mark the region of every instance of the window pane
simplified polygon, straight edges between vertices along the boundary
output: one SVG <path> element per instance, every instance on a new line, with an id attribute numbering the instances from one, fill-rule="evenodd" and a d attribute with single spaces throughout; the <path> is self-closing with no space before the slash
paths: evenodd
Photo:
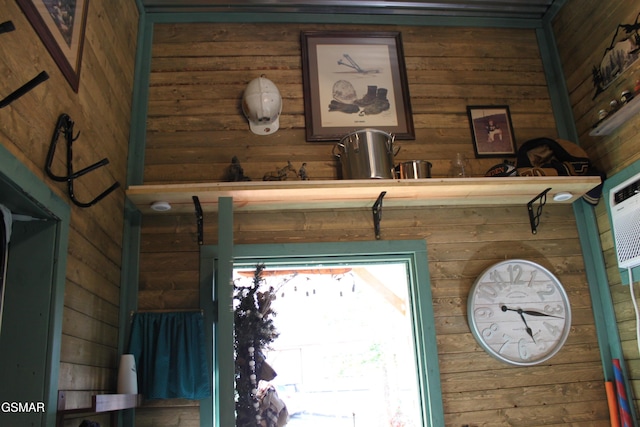
<path id="1" fill-rule="evenodd" d="M 272 386 L 281 400 L 286 404 L 290 416 L 287 426 L 300 427 L 333 426 L 357 427 L 422 426 L 418 386 L 407 266 L 404 262 L 342 265 L 338 266 L 266 267 L 262 274 L 261 292 L 272 288 L 276 298 L 271 303 L 271 308 L 275 313 L 272 318 L 279 336 L 264 353 L 267 363 L 278 373 L 275 378 L 260 385 L 264 388 Z M 251 286 L 255 269 L 238 269 L 234 271 L 235 286 Z"/>

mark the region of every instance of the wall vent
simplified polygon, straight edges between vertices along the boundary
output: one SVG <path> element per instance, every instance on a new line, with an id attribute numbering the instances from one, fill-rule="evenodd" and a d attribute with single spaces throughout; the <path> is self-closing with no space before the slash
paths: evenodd
<path id="1" fill-rule="evenodd" d="M 628 179 L 610 190 L 610 205 L 612 225 L 617 258 L 619 267 L 622 269 L 632 268 L 640 265 L 640 173 Z"/>

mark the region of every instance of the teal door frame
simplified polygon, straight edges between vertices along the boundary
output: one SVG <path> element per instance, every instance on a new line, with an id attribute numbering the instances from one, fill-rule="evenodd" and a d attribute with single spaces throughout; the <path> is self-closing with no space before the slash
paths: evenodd
<path id="1" fill-rule="evenodd" d="M 24 336 L 38 335 L 33 343 L 28 339 L 20 346 L 2 346 L 3 357 L 19 362 L 20 367 L 1 366 L 6 372 L 1 401 L 44 402 L 45 413 L 20 414 L 0 413 L 0 425 L 26 425 L 33 422 L 37 425 L 55 427 L 56 418 L 64 296 L 71 208 L 10 152 L 0 145 L 0 180 L 4 186 L 2 198 L 10 198 L 9 203 L 31 210 L 30 214 L 46 220 L 20 225 L 16 234 L 15 253 L 9 248 L 12 265 L 8 266 L 29 275 L 14 279 L 30 287 L 32 291 L 17 293 L 15 297 L 27 304 L 39 305 L 38 309 L 26 318 L 19 312 L 4 314 L 2 330 L 8 330 L 9 324 L 19 322 L 19 329 Z M 14 418 L 19 415 L 26 415 L 21 418 Z"/>
<path id="2" fill-rule="evenodd" d="M 433 307 L 426 244 L 425 240 L 377 241 L 330 243 L 307 243 L 240 245 L 233 245 L 233 213 L 232 198 L 224 197 L 219 200 L 219 246 L 202 246 L 200 254 L 200 283 L 201 306 L 205 313 L 206 324 L 211 326 L 206 346 L 211 350 L 212 369 L 211 376 L 214 386 L 212 397 L 200 402 L 200 425 L 221 427 L 235 424 L 233 329 L 232 292 L 232 272 L 235 265 L 254 265 L 258 263 L 283 264 L 343 264 L 351 262 L 378 262 L 391 260 L 407 263 L 410 283 L 416 354 L 424 422 L 433 427 L 444 425 L 444 417 Z"/>

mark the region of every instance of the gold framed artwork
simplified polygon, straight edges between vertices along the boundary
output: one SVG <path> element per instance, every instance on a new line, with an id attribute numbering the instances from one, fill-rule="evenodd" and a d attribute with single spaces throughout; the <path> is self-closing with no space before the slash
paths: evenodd
<path id="1" fill-rule="evenodd" d="M 89 0 L 15 0 L 18 4 L 74 91 L 78 91 L 85 27 Z"/>
<path id="2" fill-rule="evenodd" d="M 359 129 L 374 128 L 393 134 L 396 139 L 415 139 L 415 135 L 400 32 L 376 32 L 306 31 L 301 33 L 302 57 L 306 134 L 307 141 L 330 141 L 339 140 L 347 134 Z"/>

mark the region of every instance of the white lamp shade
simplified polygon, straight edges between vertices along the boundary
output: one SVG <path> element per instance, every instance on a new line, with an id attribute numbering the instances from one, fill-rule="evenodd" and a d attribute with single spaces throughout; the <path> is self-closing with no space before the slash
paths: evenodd
<path id="1" fill-rule="evenodd" d="M 121 357 L 118 375 L 117 388 L 117 394 L 138 394 L 138 388 L 136 367 L 134 355 L 130 354 L 123 354 Z"/>

